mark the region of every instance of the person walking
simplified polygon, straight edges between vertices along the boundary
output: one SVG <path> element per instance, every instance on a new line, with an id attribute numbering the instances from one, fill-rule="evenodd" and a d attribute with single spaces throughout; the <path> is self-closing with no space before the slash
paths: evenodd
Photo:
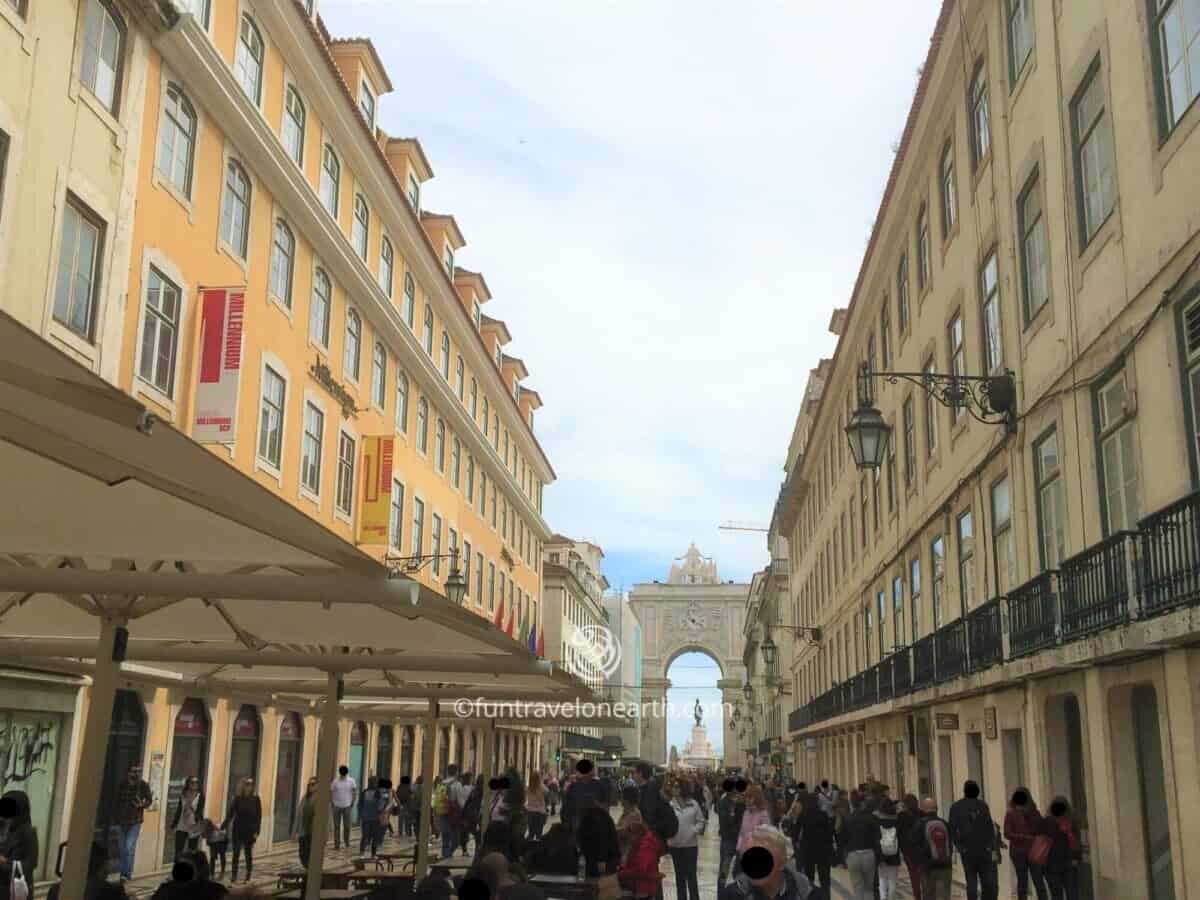
<path id="1" fill-rule="evenodd" d="M 911 836 L 912 845 L 918 848 L 921 876 L 921 895 L 924 900 L 950 900 L 952 881 L 952 844 L 949 824 L 937 815 L 937 806 L 933 798 L 927 797 L 921 802 L 921 816 L 915 823 Z"/>
<path id="2" fill-rule="evenodd" d="M 880 855 L 880 824 L 876 816 L 873 802 L 868 801 L 859 805 L 842 823 L 839 830 L 839 843 L 845 850 L 846 865 L 850 875 L 852 886 L 851 895 L 857 900 L 874 900 L 874 889 L 877 865 Z"/>
<path id="3" fill-rule="evenodd" d="M 698 881 L 698 867 L 699 837 L 704 833 L 707 819 L 695 795 L 693 785 L 684 781 L 679 785 L 671 802 L 678 821 L 677 833 L 667 841 L 668 851 L 672 859 L 675 876 L 677 900 L 700 900 Z"/>
<path id="4" fill-rule="evenodd" d="M 719 850 L 718 893 L 725 886 L 728 869 L 733 869 L 729 877 L 736 875 L 737 844 L 739 839 L 744 806 L 741 794 L 736 789 L 737 782 L 731 778 L 723 780 L 721 797 L 717 802 L 717 809 L 720 845 Z"/>
<path id="5" fill-rule="evenodd" d="M 370 847 L 372 858 L 376 855 L 380 846 L 382 846 L 391 828 L 391 817 L 393 805 L 392 784 L 391 780 L 387 778 L 380 778 L 377 786 L 376 807 L 377 812 L 374 821 L 374 834 Z"/>
<path id="6" fill-rule="evenodd" d="M 806 794 L 802 802 L 802 808 L 797 824 L 803 861 L 803 872 L 808 880 L 815 885 L 814 877 L 820 880 L 819 897 L 828 900 L 831 896 L 831 867 L 834 857 L 834 830 L 832 820 L 821 808 L 817 794 Z"/>
<path id="7" fill-rule="evenodd" d="M 558 778 L 552 773 L 546 782 L 546 786 L 548 810 L 549 817 L 556 814 L 560 798 L 560 787 Z"/>
<path id="8" fill-rule="evenodd" d="M 1082 856 L 1082 849 L 1078 836 L 1078 831 L 1071 815 L 1070 807 L 1065 797 L 1056 796 L 1050 806 L 1049 814 L 1042 822 L 1042 833 L 1052 840 L 1044 869 L 1045 879 L 1051 900 L 1078 900 L 1079 894 L 1077 866 Z"/>
<path id="9" fill-rule="evenodd" d="M 349 848 L 352 816 L 358 793 L 358 787 L 355 781 L 349 774 L 349 768 L 343 764 L 338 771 L 338 777 L 331 782 L 332 827 L 335 850 L 340 849 L 343 843 Z"/>
<path id="10" fill-rule="evenodd" d="M 174 858 L 178 859 L 185 850 L 196 851 L 204 829 L 204 796 L 202 792 L 199 778 L 192 776 L 185 779 L 182 792 L 173 811 L 171 826 L 174 836 Z"/>
<path id="11" fill-rule="evenodd" d="M 914 843 L 913 836 L 914 828 L 921 815 L 918 799 L 912 794 L 905 794 L 897 811 L 897 829 L 900 849 L 909 877 L 913 900 L 922 900 L 921 887 L 921 854 L 923 848 Z"/>
<path id="12" fill-rule="evenodd" d="M 896 804 L 884 795 L 876 814 L 880 830 L 880 855 L 877 868 L 879 895 L 880 900 L 893 900 L 897 895 L 897 886 L 901 855 L 898 818 Z"/>
<path id="13" fill-rule="evenodd" d="M 262 807 L 261 800 L 254 790 L 255 784 L 253 778 L 245 777 L 240 783 L 237 795 L 233 799 L 222 827 L 231 836 L 232 854 L 231 882 L 237 882 L 240 857 L 244 851 L 246 865 L 245 882 L 249 882 L 252 874 L 253 860 L 253 846 L 259 836 L 262 818 Z"/>
<path id="14" fill-rule="evenodd" d="M 314 776 L 308 780 L 305 793 L 301 800 L 300 806 L 295 817 L 295 822 L 293 828 L 293 835 L 298 841 L 298 854 L 301 865 L 307 870 L 311 849 L 313 825 L 316 808 L 316 792 L 318 784 L 317 780 Z"/>
<path id="15" fill-rule="evenodd" d="M 411 776 L 406 775 L 401 777 L 399 786 L 396 790 L 394 810 L 398 818 L 398 835 L 407 837 L 414 836 L 414 825 L 410 810 L 413 793 Z"/>
<path id="16" fill-rule="evenodd" d="M 16 866 L 20 867 L 20 876 L 28 887 L 32 896 L 35 870 L 40 854 L 39 841 L 37 831 L 31 820 L 31 805 L 27 794 L 20 790 L 10 790 L 0 797 L 0 861 L 6 862 L 7 875 L 0 888 L 7 892 L 17 875 Z"/>
<path id="17" fill-rule="evenodd" d="M 357 800 L 357 807 L 360 830 L 359 855 L 365 855 L 368 846 L 374 842 L 374 835 L 378 814 L 378 786 L 379 780 L 377 776 L 371 775 L 367 779 L 366 789 L 361 792 Z"/>
<path id="18" fill-rule="evenodd" d="M 433 810 L 437 817 L 441 841 L 442 858 L 449 858 L 459 846 L 459 830 L 462 824 L 462 810 L 470 790 L 465 790 L 458 778 L 458 766 L 451 763 L 446 770 L 446 776 L 435 787 L 433 799 Z"/>
<path id="19" fill-rule="evenodd" d="M 998 900 L 998 879 L 997 864 L 993 854 L 997 850 L 996 839 L 996 827 L 987 804 L 982 799 L 979 785 L 974 780 L 968 780 L 964 783 L 963 796 L 950 807 L 948 819 L 952 839 L 960 854 L 966 886 L 967 900 Z"/>
<path id="20" fill-rule="evenodd" d="M 144 818 L 144 812 L 153 802 L 153 795 L 149 785 L 142 777 L 142 768 L 140 764 L 131 764 L 127 770 L 126 776 L 117 787 L 112 819 L 118 833 L 120 880 L 126 881 L 132 878 L 136 848 Z"/>
<path id="21" fill-rule="evenodd" d="M 834 798 L 828 780 L 822 780 L 817 793 L 819 808 L 828 816 L 833 817 L 833 804 Z"/>
<path id="22" fill-rule="evenodd" d="M 534 771 L 530 776 L 525 799 L 525 805 L 527 824 L 527 837 L 531 840 L 540 840 L 547 820 L 546 792 L 542 784 L 540 773 Z"/>
<path id="23" fill-rule="evenodd" d="M 1027 788 L 1019 787 L 1013 793 L 1004 819 L 1003 832 L 1009 847 L 1009 853 L 1016 879 L 1017 900 L 1028 900 L 1029 885 L 1032 880 L 1038 900 L 1047 900 L 1047 891 L 1042 867 L 1030 863 L 1029 856 L 1035 837 L 1042 832 L 1042 818 L 1032 797 Z"/>
<path id="24" fill-rule="evenodd" d="M 469 841 L 474 838 L 478 845 L 484 783 L 482 774 L 474 777 L 474 781 L 469 774 L 464 777 L 464 783 L 472 785 L 463 809 L 463 822 L 460 835 L 460 844 L 463 854 L 467 855 Z"/>
<path id="25" fill-rule="evenodd" d="M 741 858 L 746 849 L 750 844 L 755 829 L 764 825 L 771 825 L 770 814 L 766 805 L 766 800 L 763 790 L 758 784 L 749 786 L 745 793 L 745 809 L 742 816 L 737 844 L 737 851 L 736 864 L 741 871 Z"/>

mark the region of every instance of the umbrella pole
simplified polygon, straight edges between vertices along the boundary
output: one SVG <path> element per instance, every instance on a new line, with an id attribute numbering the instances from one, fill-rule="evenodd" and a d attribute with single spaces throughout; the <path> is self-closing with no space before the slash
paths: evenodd
<path id="1" fill-rule="evenodd" d="M 422 766 L 421 807 L 417 843 L 417 853 L 414 870 L 414 881 L 418 884 L 428 872 L 429 852 L 429 839 L 431 832 L 431 806 L 433 790 L 435 742 L 437 729 L 438 709 L 438 702 L 430 699 L 428 716 L 424 726 L 422 746 Z"/>
<path id="2" fill-rule="evenodd" d="M 96 818 L 104 772 L 116 690 L 119 662 L 114 659 L 118 636 L 125 622 L 106 617 L 102 619 L 94 669 L 88 697 L 88 708 L 81 744 L 69 825 L 67 847 L 60 896 L 61 900 L 83 900 L 87 878 Z M 32 886 L 32 874 L 26 873 L 26 877 Z"/>
<path id="3" fill-rule="evenodd" d="M 319 900 L 326 847 L 330 831 L 332 807 L 331 798 L 331 787 L 339 734 L 340 679 L 336 673 L 330 672 L 327 677 L 327 688 L 323 710 L 315 771 L 317 785 L 309 861 L 306 875 L 305 900 Z"/>

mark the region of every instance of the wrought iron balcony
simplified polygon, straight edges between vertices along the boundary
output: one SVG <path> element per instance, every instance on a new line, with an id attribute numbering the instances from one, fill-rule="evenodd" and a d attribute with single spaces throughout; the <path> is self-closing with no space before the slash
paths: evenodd
<path id="1" fill-rule="evenodd" d="M 902 696 L 910 692 L 913 686 L 912 657 L 912 650 L 908 647 L 902 647 L 893 656 L 893 690 L 894 696 Z"/>
<path id="2" fill-rule="evenodd" d="M 960 619 L 938 629 L 935 635 L 936 669 L 936 681 L 940 683 L 964 675 L 966 663 L 965 621 Z"/>
<path id="3" fill-rule="evenodd" d="M 1057 570 L 1048 570 L 1010 592 L 1007 597 L 1009 621 L 1010 658 L 1019 658 L 1055 644 L 1058 639 L 1058 600 L 1055 590 Z"/>
<path id="4" fill-rule="evenodd" d="M 894 679 L 895 655 L 886 658 L 879 663 L 876 668 L 878 681 L 878 698 L 880 702 L 892 699 L 894 695 Z"/>
<path id="5" fill-rule="evenodd" d="M 1003 648 L 1001 618 L 1001 601 L 998 597 L 991 600 L 969 614 L 967 620 L 968 656 L 969 671 L 974 672 L 981 671 L 1003 661 Z"/>
<path id="6" fill-rule="evenodd" d="M 872 705 L 879 701 L 878 672 L 878 664 L 860 674 L 860 706 L 867 706 Z"/>
<path id="7" fill-rule="evenodd" d="M 926 688 L 934 683 L 936 672 L 936 634 L 930 634 L 916 642 L 913 648 L 913 689 L 919 689 Z"/>
<path id="8" fill-rule="evenodd" d="M 1200 492 L 1195 492 L 1145 518 L 1139 523 L 1143 573 L 1142 616 L 1155 616 L 1181 607 L 1200 603 Z"/>
<path id="9" fill-rule="evenodd" d="M 1133 546 L 1133 532 L 1118 532 L 1062 563 L 1059 576 L 1059 594 L 1061 605 L 1062 640 L 1071 641 L 1127 622 L 1131 592 L 1130 576 L 1133 571 L 1129 554 Z"/>

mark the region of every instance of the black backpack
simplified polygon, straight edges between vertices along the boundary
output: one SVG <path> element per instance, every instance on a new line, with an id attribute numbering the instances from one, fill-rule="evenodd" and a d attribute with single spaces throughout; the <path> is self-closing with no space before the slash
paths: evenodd
<path id="1" fill-rule="evenodd" d="M 657 800 L 657 807 L 655 811 L 655 820 L 653 824 L 655 833 L 665 842 L 677 834 L 679 825 L 678 818 L 670 802 L 659 793 Z"/>

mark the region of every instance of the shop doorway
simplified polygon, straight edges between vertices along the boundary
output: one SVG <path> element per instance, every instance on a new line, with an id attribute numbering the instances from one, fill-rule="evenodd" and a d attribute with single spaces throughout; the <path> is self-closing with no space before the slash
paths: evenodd
<path id="1" fill-rule="evenodd" d="M 1021 729 L 1004 729 L 1001 733 L 1001 739 L 1005 777 L 1007 781 L 1006 790 L 1009 794 L 1018 787 L 1027 787 Z"/>
<path id="2" fill-rule="evenodd" d="M 260 722 L 256 707 L 249 705 L 242 705 L 233 724 L 230 751 L 226 799 L 223 809 L 228 809 L 233 799 L 237 795 L 241 781 L 245 778 L 256 779 L 260 752 Z M 255 793 L 259 793 L 256 785 Z"/>
<path id="3" fill-rule="evenodd" d="M 974 781 L 979 785 L 983 799 L 995 806 L 1000 801 L 999 797 L 994 798 L 989 795 L 984 776 L 983 747 L 983 735 L 978 732 L 968 732 L 966 745 L 967 749 L 967 778 Z M 1005 804 L 1001 803 L 997 808 L 1003 808 Z"/>
<path id="4" fill-rule="evenodd" d="M 1068 800 L 1079 829 L 1080 840 L 1086 853 L 1089 842 L 1089 799 L 1086 785 L 1082 721 L 1079 703 L 1074 694 L 1062 694 L 1047 699 L 1045 716 L 1046 728 L 1046 757 L 1050 773 L 1051 797 L 1062 794 Z M 1080 862 L 1078 869 L 1080 900 L 1091 900 L 1093 893 L 1090 862 Z"/>
<path id="5" fill-rule="evenodd" d="M 143 764 L 146 717 L 140 696 L 135 691 L 117 690 L 114 700 L 112 722 L 108 739 L 103 777 L 94 835 L 94 840 L 109 846 L 110 872 L 118 872 L 120 867 L 120 849 L 117 831 L 111 820 L 118 786 L 126 776 L 130 766 Z M 143 778 L 149 782 L 156 799 L 161 808 L 161 785 L 151 782 L 151 772 L 143 772 Z"/>
<path id="6" fill-rule="evenodd" d="M 928 718 L 924 715 L 915 717 L 915 752 L 917 760 L 918 791 L 922 798 L 933 795 L 932 762 L 932 749 Z"/>
<path id="7" fill-rule="evenodd" d="M 1133 735 L 1136 751 L 1138 789 L 1140 797 L 1145 861 L 1149 890 L 1148 895 L 1151 900 L 1175 900 L 1169 819 L 1156 691 L 1151 685 L 1139 685 L 1132 690 Z"/>
<path id="8" fill-rule="evenodd" d="M 190 777 L 198 778 L 202 787 L 206 784 L 210 723 L 204 703 L 200 699 L 188 698 L 182 705 L 174 723 L 168 792 L 163 816 L 164 830 L 163 850 L 161 862 L 165 865 L 173 861 L 175 853 L 175 843 L 171 831 L 175 808 L 179 802 L 185 782 Z M 202 814 L 209 816 L 207 808 Z"/>
<path id="9" fill-rule="evenodd" d="M 953 757 L 952 738 L 948 735 L 938 735 L 938 742 L 939 794 L 937 798 L 938 809 L 943 816 L 947 814 L 950 804 L 955 800 L 955 782 Z"/>
<path id="10" fill-rule="evenodd" d="M 303 743 L 303 724 L 297 713 L 289 712 L 283 717 L 280 727 L 279 744 L 274 795 L 274 806 L 272 840 L 276 842 L 287 841 L 290 837 L 298 800 Z"/>
<path id="11" fill-rule="evenodd" d="M 414 763 L 415 729 L 412 725 L 402 727 L 401 731 L 400 776 L 408 776 L 415 781 L 415 774 L 413 770 Z"/>
<path id="12" fill-rule="evenodd" d="M 376 775 L 381 779 L 392 779 L 393 734 L 393 727 L 389 725 L 379 726 L 375 771 Z"/>
<path id="13" fill-rule="evenodd" d="M 351 777 L 355 780 L 360 797 L 366 788 L 366 781 L 365 774 L 367 725 L 363 722 L 357 721 L 352 724 L 351 729 L 348 765 Z M 358 803 L 351 808 L 352 824 L 358 824 L 359 814 Z"/>

